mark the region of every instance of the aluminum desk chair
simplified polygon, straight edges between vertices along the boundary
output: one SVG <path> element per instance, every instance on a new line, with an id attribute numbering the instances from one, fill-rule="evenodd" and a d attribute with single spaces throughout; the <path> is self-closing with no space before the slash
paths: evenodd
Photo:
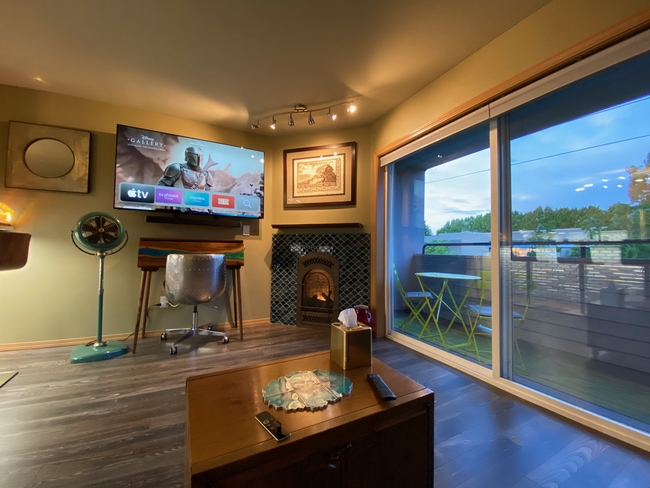
<path id="1" fill-rule="evenodd" d="M 198 315 L 197 306 L 214 300 L 224 292 L 226 283 L 226 257 L 221 254 L 172 254 L 167 257 L 165 284 L 165 292 L 168 298 L 174 303 L 193 306 L 193 320 L 191 328 L 183 328 L 165 329 L 161 336 L 161 340 L 166 340 L 168 334 L 184 334 L 181 338 L 172 343 L 170 351 L 171 356 L 177 354 L 177 345 L 187 339 L 196 335 L 213 336 L 221 337 L 224 344 L 228 343 L 229 339 L 224 332 L 214 331 L 211 324 L 198 326 Z"/>
<path id="2" fill-rule="evenodd" d="M 492 317 L 492 307 L 484 306 L 483 301 L 485 295 L 485 291 L 492 288 L 491 275 L 491 271 L 479 271 L 479 275 L 482 279 L 479 283 L 479 287 L 481 291 L 480 299 L 478 305 L 464 305 L 468 312 L 468 316 L 471 327 L 471 339 L 475 342 L 474 335 L 491 335 L 491 326 L 478 325 L 479 319 L 487 319 L 491 321 Z M 527 302 L 523 314 L 513 310 L 513 317 L 518 323 L 514 328 L 513 340 L 520 362 L 525 373 L 525 365 L 520 350 L 517 339 L 517 335 L 525 320 L 531 301 L 531 292 L 537 288 L 531 276 L 517 273 L 514 277 L 525 279 L 525 283 L 514 285 L 513 289 L 523 290 L 527 291 Z M 476 332 L 477 325 L 484 328 L 489 329 L 489 332 Z M 475 320 L 473 324 L 469 313 L 475 316 Z M 480 357 L 478 357 L 479 363 L 480 365 Z"/>

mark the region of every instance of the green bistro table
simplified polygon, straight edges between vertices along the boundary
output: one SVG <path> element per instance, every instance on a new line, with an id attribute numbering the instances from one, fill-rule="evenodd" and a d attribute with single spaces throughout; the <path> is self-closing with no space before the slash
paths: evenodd
<path id="1" fill-rule="evenodd" d="M 431 272 L 414 273 L 421 287 L 425 300 L 430 312 L 423 326 L 422 330 L 418 339 L 420 340 L 424 337 L 435 337 L 428 325 L 432 320 L 435 325 L 442 344 L 446 351 L 460 347 L 468 347 L 473 346 L 474 350 L 478 353 L 476 342 L 469 330 L 462 316 L 461 310 L 470 293 L 477 281 L 481 279 L 480 276 L 460 274 Z M 447 345 L 445 339 L 456 319 L 459 319 L 468 338 L 468 342 L 451 346 Z M 450 290 L 449 284 L 449 280 L 468 280 L 472 282 L 459 305 Z M 443 304 L 454 316 L 443 333 L 439 325 L 440 312 Z M 444 281 L 439 293 L 434 292 L 431 288 L 424 284 L 423 280 L 429 279 L 439 279 Z M 442 298 L 446 290 L 452 305 L 450 305 Z M 436 298 L 435 302 L 432 307 L 431 301 L 434 299 L 429 299 L 427 292 Z M 428 332 L 427 336 L 424 332 Z"/>

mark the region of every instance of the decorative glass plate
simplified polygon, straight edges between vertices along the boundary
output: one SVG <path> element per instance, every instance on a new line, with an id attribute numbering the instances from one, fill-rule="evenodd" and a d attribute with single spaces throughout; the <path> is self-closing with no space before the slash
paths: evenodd
<path id="1" fill-rule="evenodd" d="M 279 410 L 283 409 L 287 411 L 306 410 L 314 410 L 326 408 L 328 404 L 337 402 L 344 396 L 349 396 L 353 386 L 349 378 L 335 372 L 322 370 L 306 371 L 293 372 L 270 382 L 262 391 L 265 403 Z"/>

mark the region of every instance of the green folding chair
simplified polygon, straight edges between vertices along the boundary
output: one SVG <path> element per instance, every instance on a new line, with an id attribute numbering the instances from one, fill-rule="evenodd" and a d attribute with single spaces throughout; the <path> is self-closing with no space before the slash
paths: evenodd
<path id="1" fill-rule="evenodd" d="M 422 325 L 423 329 L 429 327 L 421 315 L 421 312 L 426 306 L 425 292 L 406 292 L 403 287 L 398 276 L 395 265 L 393 265 L 393 269 L 398 289 L 401 297 L 408 307 L 411 312 L 399 328 L 403 333 L 415 319 Z M 426 298 L 432 299 L 434 298 L 432 294 L 426 291 Z"/>
<path id="2" fill-rule="evenodd" d="M 479 271 L 479 275 L 481 279 L 479 286 L 481 293 L 478 305 L 464 305 L 468 312 L 468 318 L 471 326 L 470 337 L 470 342 L 473 341 L 477 352 L 477 358 L 480 365 L 480 357 L 476 343 L 475 335 L 491 335 L 491 332 L 477 332 L 476 330 L 479 320 L 486 319 L 491 321 L 492 317 L 492 307 L 483 306 L 483 302 L 486 290 L 492 290 L 491 271 Z M 513 341 L 520 361 L 525 372 L 525 366 L 517 340 L 517 336 L 525 320 L 530 304 L 532 291 L 536 288 L 531 275 L 527 274 L 526 275 L 518 273 L 514 275 L 515 278 L 524 277 L 526 283 L 514 285 L 514 289 L 523 290 L 527 290 L 527 302 L 523 314 L 513 310 L 513 319 L 519 323 L 515 325 Z M 487 326 L 480 324 L 484 327 L 491 329 L 491 325 Z M 475 317 L 473 323 L 471 315 Z M 465 354 L 469 347 L 468 343 Z"/>

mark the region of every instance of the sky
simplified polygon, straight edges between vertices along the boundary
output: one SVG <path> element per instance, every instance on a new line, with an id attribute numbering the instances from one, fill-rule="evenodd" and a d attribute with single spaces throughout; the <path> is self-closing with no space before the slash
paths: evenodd
<path id="1" fill-rule="evenodd" d="M 615 203 L 631 203 L 626 189 L 630 178 L 625 168 L 629 166 L 641 166 L 650 152 L 650 96 L 594 113 L 511 141 L 511 161 L 512 211 L 527 212 L 540 206 L 561 207 L 584 207 L 592 205 L 605 209 Z M 490 155 L 487 149 L 427 170 L 425 174 L 425 220 L 434 232 L 450 220 L 490 212 Z"/>

